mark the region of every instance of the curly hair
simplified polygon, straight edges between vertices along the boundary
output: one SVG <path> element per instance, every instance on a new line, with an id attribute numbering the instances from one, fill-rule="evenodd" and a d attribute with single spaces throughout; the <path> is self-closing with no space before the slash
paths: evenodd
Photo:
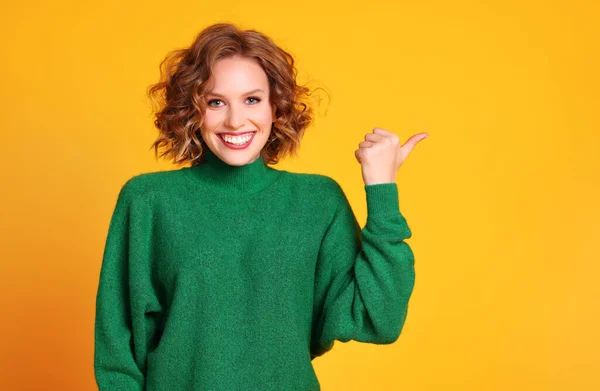
<path id="1" fill-rule="evenodd" d="M 256 59 L 267 75 L 270 88 L 270 101 L 276 105 L 276 118 L 272 126 L 270 138 L 261 151 L 261 155 L 268 164 L 276 164 L 283 157 L 289 154 L 295 155 L 306 128 L 314 121 L 313 110 L 302 100 L 311 95 L 309 88 L 296 84 L 297 70 L 294 65 L 293 57 L 274 43 L 271 38 L 255 30 L 242 30 L 231 23 L 218 23 L 209 26 L 199 33 L 190 47 L 169 52 L 160 65 L 161 76 L 159 82 L 148 87 L 147 94 L 153 105 L 154 125 L 159 130 L 159 135 L 152 145 L 155 151 L 155 158 L 158 159 L 159 148 L 165 148 L 160 157 L 166 156 L 172 159 L 175 164 L 183 164 L 189 161 L 193 167 L 203 161 L 204 147 L 200 129 L 203 123 L 207 105 L 205 95 L 213 86 L 211 79 L 212 70 L 215 63 L 222 58 L 239 55 Z"/>

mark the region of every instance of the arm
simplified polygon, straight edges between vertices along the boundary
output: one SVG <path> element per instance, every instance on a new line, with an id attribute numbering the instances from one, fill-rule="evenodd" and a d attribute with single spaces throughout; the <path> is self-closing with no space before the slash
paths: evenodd
<path id="1" fill-rule="evenodd" d="M 96 380 L 99 390 L 145 390 L 145 375 L 143 369 L 145 362 L 145 348 L 141 341 L 145 340 L 143 323 L 144 315 L 143 308 L 139 303 L 139 293 L 138 283 L 134 281 L 133 274 L 137 267 L 136 263 L 143 251 L 139 251 L 136 243 L 141 232 L 131 215 L 136 207 L 131 187 L 127 182 L 121 189 L 110 224 L 103 257 L 96 300 L 94 367 Z"/>
<path id="2" fill-rule="evenodd" d="M 365 186 L 368 216 L 365 227 L 361 230 L 348 201 L 340 186 L 336 184 L 339 204 L 321 244 L 316 271 L 313 328 L 311 343 L 311 360 L 330 350 L 335 340 L 346 342 L 350 340 L 380 344 L 390 344 L 398 339 L 406 319 L 409 301 L 415 281 L 414 260 L 413 252 L 405 240 L 412 235 L 405 219 L 399 211 L 398 192 L 396 183 L 385 183 Z"/>

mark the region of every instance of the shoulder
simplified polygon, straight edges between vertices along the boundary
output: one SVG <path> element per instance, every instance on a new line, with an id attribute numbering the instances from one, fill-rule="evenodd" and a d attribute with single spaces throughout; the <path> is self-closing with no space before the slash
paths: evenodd
<path id="1" fill-rule="evenodd" d="M 316 203 L 318 203 L 323 206 L 332 205 L 335 207 L 346 198 L 345 194 L 340 184 L 333 178 L 327 175 L 312 173 L 304 173 L 288 172 L 286 171 L 287 180 L 291 183 L 292 188 L 300 194 L 307 194 Z"/>
<path id="2" fill-rule="evenodd" d="M 155 194 L 166 193 L 173 190 L 173 189 L 181 180 L 181 170 L 171 170 L 169 171 L 161 171 L 141 173 L 129 177 L 121 187 L 119 197 L 128 197 L 143 198 L 155 195 Z"/>
<path id="3" fill-rule="evenodd" d="M 341 190 L 341 187 L 337 181 L 331 177 L 326 175 L 313 173 L 301 173 L 295 172 L 283 171 L 290 182 L 298 186 L 308 187 L 317 191 L 332 192 L 337 192 Z"/>

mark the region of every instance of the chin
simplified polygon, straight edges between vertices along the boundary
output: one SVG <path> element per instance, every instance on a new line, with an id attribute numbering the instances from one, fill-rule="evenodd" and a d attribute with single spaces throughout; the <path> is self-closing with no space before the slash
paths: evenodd
<path id="1" fill-rule="evenodd" d="M 220 158 L 225 162 L 230 165 L 235 166 L 242 166 L 250 163 L 254 161 L 258 158 L 260 158 L 260 151 L 257 152 L 253 151 L 224 151 Z"/>

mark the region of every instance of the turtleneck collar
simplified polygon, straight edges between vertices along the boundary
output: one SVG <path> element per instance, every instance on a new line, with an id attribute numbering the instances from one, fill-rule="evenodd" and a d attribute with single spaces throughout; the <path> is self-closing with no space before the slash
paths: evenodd
<path id="1" fill-rule="evenodd" d="M 276 180 L 281 172 L 268 166 L 261 155 L 254 162 L 241 166 L 232 166 L 223 161 L 206 146 L 205 151 L 204 161 L 197 165 L 186 168 L 191 177 L 195 180 L 210 188 L 223 193 L 249 194 L 258 192 L 268 187 Z"/>

